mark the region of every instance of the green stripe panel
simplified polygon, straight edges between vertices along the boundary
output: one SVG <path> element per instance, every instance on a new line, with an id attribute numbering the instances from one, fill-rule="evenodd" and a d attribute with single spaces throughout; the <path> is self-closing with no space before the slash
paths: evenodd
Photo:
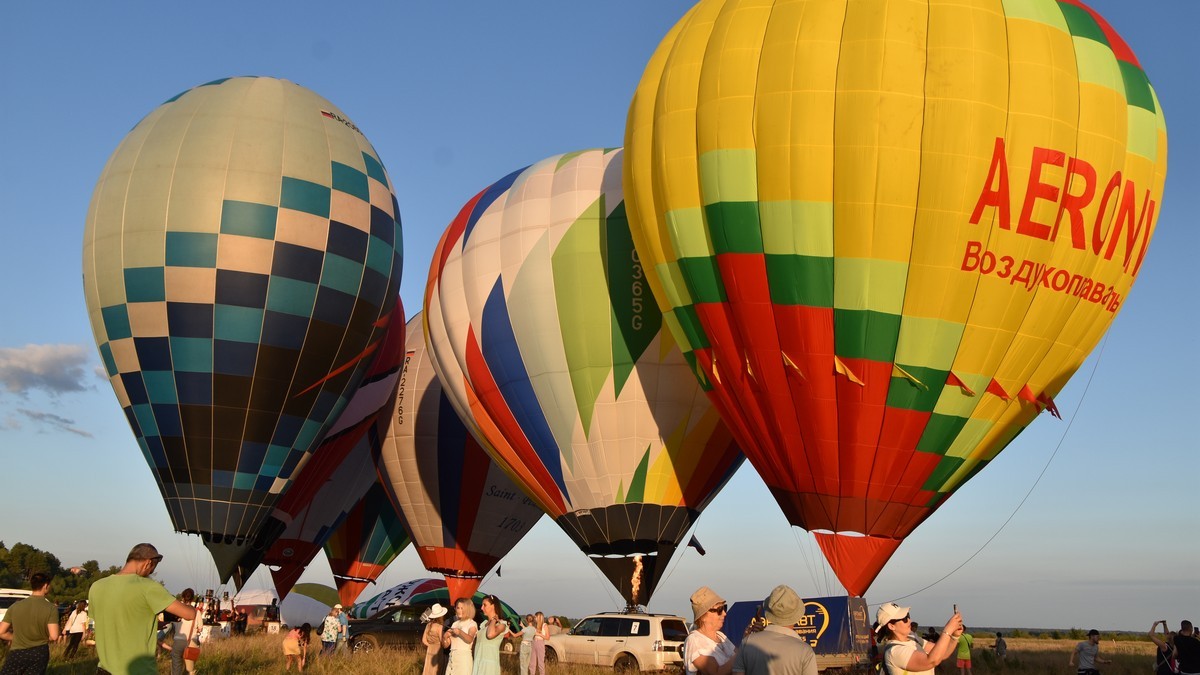
<path id="1" fill-rule="evenodd" d="M 764 251 L 769 254 L 795 254 L 808 256 L 832 258 L 834 254 L 833 235 L 833 205 L 828 202 L 787 201 L 783 202 L 762 202 L 758 204 Z"/>
<path id="2" fill-rule="evenodd" d="M 1069 30 L 1062 12 L 1054 3 L 1048 3 L 1044 0 L 1003 0 L 1003 15 L 1010 20 L 1015 18 L 1026 19 L 1057 28 L 1068 34 Z"/>
<path id="3" fill-rule="evenodd" d="M 100 345 L 99 350 L 108 376 L 113 377 L 119 372 L 115 363 L 115 359 L 112 353 L 112 349 L 109 342 L 105 342 Z"/>
<path id="4" fill-rule="evenodd" d="M 222 211 L 220 229 L 220 233 L 254 237 L 264 239 L 275 239 L 278 208 L 274 206 L 241 201 L 225 200 L 222 205 Z"/>
<path id="5" fill-rule="evenodd" d="M 919 451 L 943 455 L 948 451 L 954 440 L 968 420 L 967 418 L 949 416 L 933 413 L 916 448 Z"/>
<path id="6" fill-rule="evenodd" d="M 600 219 L 600 200 L 596 199 L 576 220 L 563 235 L 550 257 L 554 285 L 553 294 L 558 313 L 562 344 L 582 429 L 585 435 L 591 432 L 593 413 L 599 393 L 613 368 L 628 365 L 630 357 L 621 343 L 612 343 L 612 309 L 603 283 L 586 283 L 584 279 L 603 279 L 606 271 L 602 267 Z M 540 260 L 526 258 L 521 270 L 541 277 L 539 266 L 545 264 Z M 514 331 L 518 329 L 518 317 L 513 317 Z"/>
<path id="7" fill-rule="evenodd" d="M 644 497 L 651 446 L 648 445 L 634 473 L 631 478 L 629 488 L 625 496 L 625 503 L 635 503 L 644 501 Z"/>
<path id="8" fill-rule="evenodd" d="M 216 268 L 218 235 L 214 233 L 172 232 L 168 231 L 166 235 L 166 251 L 165 262 L 166 266 L 179 267 Z"/>
<path id="9" fill-rule="evenodd" d="M 170 342 L 172 365 L 175 371 L 182 372 L 211 373 L 213 369 L 213 340 L 206 338 L 187 338 L 171 337 Z"/>
<path id="10" fill-rule="evenodd" d="M 336 162 L 332 162 L 332 181 L 333 189 L 352 195 L 365 202 L 370 202 L 370 196 L 368 178 L 365 173 L 347 165 Z"/>
<path id="11" fill-rule="evenodd" d="M 689 352 L 710 347 L 710 343 L 700 321 L 694 305 L 686 305 L 675 309 L 673 313 L 674 318 L 684 333 L 689 345 Z"/>
<path id="12" fill-rule="evenodd" d="M 708 224 L 713 250 L 716 254 L 729 253 L 763 253 L 762 235 L 758 215 L 757 202 L 720 202 L 704 206 L 704 212 Z"/>
<path id="13" fill-rule="evenodd" d="M 328 219 L 330 212 L 331 189 L 325 186 L 299 179 L 284 176 L 282 179 L 280 207 L 311 214 Z"/>
<path id="14" fill-rule="evenodd" d="M 902 316 L 866 310 L 850 310 L 834 308 L 834 319 L 835 354 L 843 358 L 857 358 L 880 362 L 894 362 L 896 343 Z"/>
<path id="15" fill-rule="evenodd" d="M 112 341 L 133 337 L 132 335 L 127 306 L 123 304 L 100 308 L 107 340 Z"/>
<path id="16" fill-rule="evenodd" d="M 623 202 L 606 218 L 599 216 L 605 212 L 603 195 L 601 195 L 598 217 L 602 217 L 605 247 L 601 254 L 605 271 L 609 280 L 608 292 L 613 314 L 610 330 L 613 349 L 613 369 L 615 394 L 618 398 L 634 366 L 658 333 L 662 325 L 662 316 L 652 295 L 646 276 L 647 272 L 639 261 L 635 264 L 636 256 Z"/>
<path id="17" fill-rule="evenodd" d="M 367 175 L 381 183 L 387 186 L 387 177 L 383 166 L 375 157 L 363 151 L 362 155 Z"/>
<path id="18" fill-rule="evenodd" d="M 367 267 L 385 276 L 390 276 L 394 258 L 396 254 L 396 249 L 377 237 L 372 236 L 369 238 L 366 262 Z M 398 232 L 396 243 L 401 240 Z"/>
<path id="19" fill-rule="evenodd" d="M 896 364 L 926 386 L 922 387 L 907 378 L 899 375 L 893 375 L 889 388 L 886 403 L 888 407 L 899 408 L 923 412 L 932 412 L 936 405 L 945 382 L 948 371 L 907 364 Z"/>
<path id="20" fill-rule="evenodd" d="M 1128 115 L 1127 152 L 1143 157 L 1152 162 L 1157 161 L 1158 153 L 1158 116 L 1153 113 L 1139 107 L 1127 106 Z"/>
<path id="21" fill-rule="evenodd" d="M 318 288 L 317 284 L 276 276 L 270 276 L 266 306 L 269 310 L 307 318 L 311 316 Z"/>
<path id="22" fill-rule="evenodd" d="M 818 257 L 799 255 L 776 255 L 766 254 L 765 259 L 765 266 L 772 304 L 783 305 L 795 305 L 828 308 L 833 306 L 834 298 L 834 259 L 830 257 Z"/>
<path id="23" fill-rule="evenodd" d="M 689 288 L 695 304 L 710 303 L 724 303 L 727 298 L 715 257 L 703 257 L 701 258 L 682 258 L 678 261 L 681 272 Z"/>
<path id="24" fill-rule="evenodd" d="M 143 371 L 143 381 L 150 403 L 173 404 L 178 402 L 173 371 Z"/>
<path id="25" fill-rule="evenodd" d="M 338 255 L 330 253 L 325 256 L 319 285 L 337 290 L 352 296 L 357 296 L 362 282 L 364 264 Z"/>
<path id="26" fill-rule="evenodd" d="M 261 339 L 261 331 L 264 320 L 264 309 L 218 304 L 214 308 L 214 339 L 257 344 Z"/>
<path id="27" fill-rule="evenodd" d="M 1111 48 L 1103 31 L 1090 14 L 1086 10 L 1071 4 L 1060 1 L 1058 4 L 1067 23 L 1068 28 L 1073 36 L 1082 37 L 1107 45 Z"/>
<path id="28" fill-rule="evenodd" d="M 923 484 L 922 489 L 929 491 L 937 491 L 946 481 L 949 477 L 953 475 L 964 462 L 963 459 L 956 457 L 943 457 L 935 469 Z"/>
<path id="29" fill-rule="evenodd" d="M 1129 104 L 1155 113 L 1155 104 L 1149 81 L 1145 73 L 1134 64 L 1123 61 L 1118 61 L 1124 84 L 1125 94 Z"/>
<path id="30" fill-rule="evenodd" d="M 131 268 L 123 270 L 127 302 L 160 302 L 165 301 L 164 267 L 147 267 L 145 268 Z"/>

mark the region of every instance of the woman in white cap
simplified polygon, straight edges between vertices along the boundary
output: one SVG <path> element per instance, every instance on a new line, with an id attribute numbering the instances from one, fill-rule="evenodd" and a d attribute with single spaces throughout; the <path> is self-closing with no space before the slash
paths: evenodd
<path id="1" fill-rule="evenodd" d="M 478 626 L 474 619 L 475 611 L 474 603 L 469 598 L 460 598 L 455 603 L 455 610 L 457 619 L 443 635 L 442 645 L 450 649 L 445 675 L 471 675 L 473 666 L 472 647 L 477 634 Z"/>
<path id="2" fill-rule="evenodd" d="M 902 607 L 893 602 L 882 604 L 877 613 L 876 634 L 883 658 L 884 675 L 933 675 L 935 667 L 956 651 L 958 639 L 964 631 L 961 615 L 956 611 L 946 624 L 937 642 L 925 642 L 922 649 L 912 634 L 912 625 L 909 607 Z"/>
<path id="3" fill-rule="evenodd" d="M 704 675 L 728 675 L 732 672 L 735 650 L 733 643 L 721 632 L 726 618 L 727 602 L 707 586 L 701 586 L 690 598 L 694 616 L 694 628 L 685 641 L 683 657 L 686 673 Z"/>
<path id="4" fill-rule="evenodd" d="M 447 608 L 436 602 L 423 618 L 426 624 L 423 634 L 422 641 L 426 648 L 426 653 L 422 675 L 438 675 L 442 660 L 442 639 L 444 626 L 442 620 L 447 614 Z"/>

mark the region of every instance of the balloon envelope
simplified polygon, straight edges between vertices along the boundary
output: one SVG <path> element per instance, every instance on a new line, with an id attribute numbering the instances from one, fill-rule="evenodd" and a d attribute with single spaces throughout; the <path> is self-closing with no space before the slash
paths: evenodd
<path id="1" fill-rule="evenodd" d="M 352 605 L 366 587 L 374 582 L 411 541 L 396 509 L 378 475 L 375 482 L 355 507 L 351 510 L 323 546 L 344 606 Z"/>
<path id="2" fill-rule="evenodd" d="M 397 605 L 439 603 L 449 608 L 453 603 L 445 580 L 425 578 L 413 580 L 399 584 L 354 606 L 349 613 L 352 618 L 366 618 L 384 609 Z M 500 608 L 501 617 L 509 622 L 510 627 L 518 627 L 520 623 L 520 615 L 509 605 L 501 599 Z M 478 612 L 485 596 L 483 592 L 475 592 L 471 597 Z"/>
<path id="3" fill-rule="evenodd" d="M 314 453 L 312 460 L 306 463 L 256 536 L 253 548 L 239 563 L 238 575 L 247 578 L 258 561 L 272 567 L 272 576 L 278 591 L 284 594 L 296 582 L 336 528 L 376 482 L 381 444 L 375 426 L 380 415 L 389 416 L 405 354 L 405 330 L 402 304 L 398 301 L 395 309 L 387 319 L 387 330 L 374 347 L 370 366 L 349 402 Z"/>
<path id="4" fill-rule="evenodd" d="M 622 151 L 590 150 L 551 157 L 501 179 L 471 200 L 447 229 L 435 255 L 425 302 L 431 353 L 451 399 L 492 448 L 493 454 L 617 587 L 631 605 L 647 602 L 670 556 L 703 509 L 743 459 L 730 434 L 695 379 L 651 298 L 625 219 L 621 178 Z"/>
<path id="5" fill-rule="evenodd" d="M 1133 52 L 1101 17 L 1077 0 L 1005 2 L 767 2 L 754 5 L 702 0 L 679 22 L 655 52 L 631 103 L 626 133 L 626 181 L 632 231 L 670 325 L 750 459 L 794 525 L 824 532 L 817 538 L 846 589 L 861 595 L 903 538 L 1000 451 L 1056 396 L 1113 320 L 1139 270 L 1159 212 L 1166 166 L 1166 129 L 1157 98 Z"/>
<path id="6" fill-rule="evenodd" d="M 403 378 L 384 436 L 381 473 L 425 567 L 445 575 L 455 597 L 472 596 L 482 578 L 507 554 L 540 519 L 542 512 L 483 450 L 448 402 L 430 362 L 423 337 L 422 314 L 408 321 L 408 353 Z"/>
<path id="7" fill-rule="evenodd" d="M 365 351 L 383 333 L 379 321 L 395 304 L 401 267 L 399 216 L 389 180 L 374 149 L 343 113 L 323 98 L 290 82 L 269 78 L 233 78 L 204 84 L 170 99 L 137 124 L 112 155 L 99 178 L 87 216 L 83 255 L 84 289 L 92 327 L 106 373 L 159 486 L 175 530 L 202 535 L 227 580 L 247 544 L 346 403 L 368 364 Z"/>

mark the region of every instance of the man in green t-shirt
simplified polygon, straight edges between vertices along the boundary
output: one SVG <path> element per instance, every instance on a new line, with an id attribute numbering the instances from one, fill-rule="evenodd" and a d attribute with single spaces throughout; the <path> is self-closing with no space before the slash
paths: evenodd
<path id="1" fill-rule="evenodd" d="M 90 614 L 95 623 L 96 648 L 99 658 L 99 672 L 115 675 L 156 675 L 157 615 L 165 610 L 185 620 L 195 619 L 196 609 L 178 600 L 159 583 L 148 578 L 153 573 L 162 557 L 153 545 L 142 543 L 132 549 L 123 568 L 116 574 L 96 581 L 91 587 L 89 594 Z"/>
<path id="2" fill-rule="evenodd" d="M 0 639 L 12 642 L 11 647 L 0 675 L 7 675 L 11 673 L 45 673 L 49 662 L 49 643 L 59 638 L 59 614 L 56 606 L 46 598 L 50 584 L 50 575 L 39 572 L 33 574 L 30 580 L 32 591 L 31 596 L 14 604 L 7 610 L 4 620 L 0 622 Z"/>
<path id="3" fill-rule="evenodd" d="M 973 637 L 964 631 L 959 640 L 957 646 L 957 664 L 959 675 L 972 675 L 971 651 L 973 644 Z"/>

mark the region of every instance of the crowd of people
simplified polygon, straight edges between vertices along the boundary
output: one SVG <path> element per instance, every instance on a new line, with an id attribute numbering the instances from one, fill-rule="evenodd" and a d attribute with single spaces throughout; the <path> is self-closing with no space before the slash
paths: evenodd
<path id="1" fill-rule="evenodd" d="M 149 578 L 163 557 L 151 544 L 136 544 L 120 571 L 93 583 L 88 600 L 76 602 L 62 623 L 58 607 L 49 601 L 50 577 L 41 572 L 31 575 L 31 596 L 12 605 L 0 623 L 0 639 L 11 643 L 0 675 L 47 672 L 51 643 L 65 639 L 64 657 L 73 658 L 92 625 L 99 675 L 150 675 L 159 672 L 156 659 L 159 648 L 170 653 L 171 675 L 194 675 L 204 617 L 215 609 L 210 597 L 198 598 L 192 589 L 185 589 L 178 598 Z M 690 596 L 694 627 L 683 644 L 683 665 L 687 675 L 817 675 L 817 657 L 809 642 L 792 629 L 805 614 L 804 600 L 791 588 L 782 584 L 774 588 L 762 604 L 761 618 L 750 623 L 739 648 L 722 632 L 729 604 L 710 587 L 701 587 Z M 519 640 L 520 675 L 546 675 L 545 642 L 563 628 L 558 618 L 540 613 L 528 614 L 514 627 L 503 618 L 501 601 L 491 594 L 481 601 L 482 621 L 477 622 L 475 602 L 465 597 L 454 601 L 453 610 L 436 603 L 421 617 L 425 625 L 422 640 L 426 650 L 422 675 L 501 675 L 500 654 L 504 639 Z M 933 675 L 937 666 L 954 656 L 959 675 L 972 675 L 972 636 L 967 634 L 957 608 L 940 632 L 930 631 L 922 637 L 908 607 L 891 602 L 880 605 L 872 628 L 873 654 L 880 675 Z M 1148 635 L 1156 646 L 1155 675 L 1200 675 L 1200 638 L 1190 621 L 1182 621 L 1179 631 L 1171 631 L 1164 619 L 1153 624 Z M 318 627 L 323 656 L 347 649 L 348 615 L 337 603 Z M 1100 631 L 1092 630 L 1070 653 L 1068 664 L 1079 675 L 1100 675 L 1097 666 L 1112 662 L 1100 656 Z M 286 631 L 283 639 L 284 671 L 304 670 L 313 627 L 307 624 Z M 172 631 L 164 636 L 159 629 L 159 616 L 165 612 L 177 618 Z M 992 647 L 999 662 L 1006 660 L 1007 644 L 999 632 Z M 279 620 L 277 603 L 272 603 L 269 619 Z"/>

